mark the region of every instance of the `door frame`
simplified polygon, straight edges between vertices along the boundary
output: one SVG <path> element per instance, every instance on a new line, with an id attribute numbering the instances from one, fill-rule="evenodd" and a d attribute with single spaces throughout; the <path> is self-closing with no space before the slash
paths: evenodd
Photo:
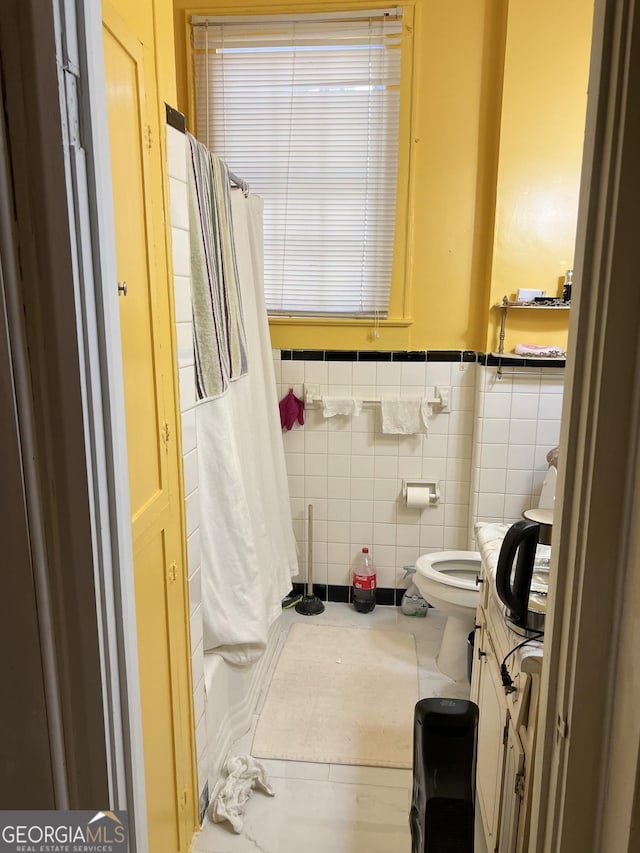
<path id="1" fill-rule="evenodd" d="M 638 727 L 628 733 L 625 757 L 618 724 L 629 702 L 629 685 L 623 683 L 624 657 L 632 647 L 633 597 L 638 595 L 640 551 L 634 520 L 640 513 L 640 497 L 636 489 L 639 453 L 635 441 L 640 423 L 637 395 L 640 384 L 637 343 L 628 326 L 640 316 L 634 272 L 639 266 L 640 243 L 634 233 L 629 240 L 624 223 L 634 221 L 638 195 L 625 192 L 625 186 L 636 189 L 638 164 L 627 158 L 627 150 L 640 150 L 640 130 L 626 99 L 637 83 L 640 49 L 636 0 L 597 0 L 587 133 L 580 208 L 576 269 L 578 281 L 571 321 L 570 355 L 561 442 L 564 460 L 559 480 L 562 538 L 553 559 L 567 568 L 554 582 L 550 633 L 541 700 L 542 726 L 535 779 L 532 852 L 605 850 L 618 804 L 606 796 L 608 783 L 620 768 L 630 782 L 623 812 L 624 845 L 607 849 L 631 850 L 639 832 Z M 32 21 L 32 43 L 22 45 L 24 56 L 35 56 L 28 69 L 41 80 L 55 73 L 62 98 L 73 97 L 75 75 L 82 143 L 72 152 L 65 146 L 65 175 L 75 174 L 75 184 L 49 188 L 52 198 L 67 205 L 85 182 L 88 224 L 72 215 L 68 232 L 78 229 L 78 255 L 83 262 L 72 271 L 77 313 L 50 318 L 77 343 L 82 385 L 92 517 L 81 521 L 95 548 L 97 616 L 101 647 L 95 662 L 103 677 L 105 737 L 110 745 L 109 783 L 113 806 L 133 810 L 133 849 L 146 850 L 146 824 L 137 663 L 122 376 L 119 351 L 115 264 L 102 58 L 100 5 L 79 0 L 51 0 L 52 24 L 37 0 L 25 0 L 20 6 Z M 55 150 L 64 117 L 43 103 L 36 105 L 39 135 L 24 138 L 24 147 Z M 602 571 L 601 540 L 620 544 L 609 570 L 604 597 L 598 583 Z M 50 411 L 58 432 L 77 431 L 78 409 Z M 79 65 L 62 71 L 62 30 Z M 598 773 L 584 773 L 584 756 L 595 751 Z M 594 705 L 584 713 L 585 694 Z"/>
<path id="2" fill-rule="evenodd" d="M 142 201 L 140 216 L 145 236 L 140 235 L 148 286 L 140 291 L 141 281 L 130 282 L 131 291 L 125 303 L 118 299 L 120 360 L 127 371 L 127 343 L 137 338 L 137 328 L 127 327 L 128 300 L 143 294 L 148 302 L 155 396 L 153 404 L 157 420 L 154 424 L 155 441 L 164 443 L 156 448 L 159 456 L 158 481 L 141 500 L 131 482 L 135 482 L 136 462 L 128 472 L 128 491 L 135 515 L 128 520 L 132 531 L 135 586 L 138 623 L 142 631 L 151 612 L 163 614 L 166 621 L 169 708 L 171 715 L 176 827 L 180 850 L 187 850 L 199 819 L 195 756 L 195 727 L 192 704 L 189 605 L 186 567 L 186 532 L 177 377 L 173 288 L 166 285 L 171 279 L 169 235 L 162 205 L 168 205 L 165 141 L 162 137 L 166 109 L 164 103 L 159 111 L 155 61 L 159 44 L 148 44 L 141 25 L 108 0 L 101 5 L 102 35 L 101 77 L 110 82 L 109 46 L 113 40 L 132 67 L 131 88 L 137 103 L 134 129 L 139 158 Z M 152 744 L 157 720 L 145 691 L 155 679 L 155 665 L 163 660 L 164 640 L 158 648 L 138 633 L 138 655 L 141 660 L 143 727 L 149 725 L 151 740 L 145 727 L 143 742 Z M 164 586 L 164 601 L 151 610 L 138 588 L 150 574 L 137 563 L 140 554 L 156 540 L 161 531 L 164 554 L 164 570 L 158 578 Z M 150 844 L 154 841 L 153 807 L 168 790 L 157 774 L 149 775 L 149 766 L 155 752 L 145 752 Z M 105 125 L 112 141 L 121 140 L 120 115 L 111 113 Z M 124 436 L 130 458 L 135 451 L 130 422 Z M 116 204 L 126 189 L 115 192 L 109 170 L 109 191 Z M 132 415 L 125 396 L 125 420 Z M 121 276 L 126 275 L 120 255 L 118 269 Z M 116 230 L 116 259 L 118 255 L 120 233 Z M 164 793 L 153 787 L 161 783 Z M 118 155 L 128 160 L 128 153 Z"/>
<path id="3" fill-rule="evenodd" d="M 91 223 L 90 246 L 84 247 L 92 252 L 94 285 L 88 312 L 85 319 L 95 330 L 94 346 L 87 360 L 89 386 L 99 389 L 100 395 L 93 412 L 102 440 L 100 473 L 103 479 L 100 505 L 109 533 L 105 548 L 111 559 L 103 563 L 101 575 L 108 591 L 109 607 L 105 615 L 106 644 L 109 650 L 113 690 L 113 720 L 117 730 L 118 773 L 122 794 L 127 804 L 131 834 L 135 836 L 133 850 L 146 851 L 148 843 L 141 704 L 138 664 L 135 595 L 122 356 L 121 350 L 114 218 L 104 68 L 102 12 L 100 2 L 86 3 L 81 0 L 57 0 L 63 4 L 68 41 L 73 44 L 74 33 L 69 31 L 69 23 L 76 25 L 76 58 L 84 78 L 78 108 L 81 124 L 85 130 L 87 213 Z"/>
<path id="4" fill-rule="evenodd" d="M 584 853 L 590 851 L 629 853 L 640 848 L 640 682 L 637 664 L 640 597 L 640 295 L 636 277 L 640 264 L 640 242 L 637 236 L 637 210 L 640 193 L 640 129 L 640 9 L 636 0 L 596 0 L 575 260 L 577 285 L 573 291 L 565 394 L 563 404 L 559 470 L 551 572 L 550 617 L 546 631 L 533 804 L 531 853 Z"/>
<path id="5" fill-rule="evenodd" d="M 82 228 L 82 251 L 90 253 L 91 269 L 83 288 L 85 296 L 81 321 L 87 330 L 85 360 L 87 392 L 95 388 L 95 395 L 89 403 L 89 416 L 94 422 L 97 446 L 93 446 L 100 492 L 96 504 L 108 532 L 102 544 L 104 557 L 98 566 L 104 593 L 103 629 L 105 650 L 110 660 L 103 677 L 109 682 L 110 710 L 106 725 L 113 725 L 114 766 L 118 795 L 128 812 L 134 851 L 146 851 L 148 846 L 140 686 L 139 682 L 132 542 L 122 356 L 121 352 L 114 221 L 104 68 L 101 3 L 85 3 L 80 0 L 57 0 L 62 6 L 62 42 L 76 52 L 72 59 L 78 69 L 81 83 L 78 89 L 78 116 L 83 132 L 82 144 L 86 153 L 84 183 L 78 190 L 84 197 L 86 219 L 91 223 L 90 232 Z"/>
<path id="6" fill-rule="evenodd" d="M 633 521 L 640 516 L 639 470 L 640 466 L 640 359 L 634 322 L 640 315 L 640 292 L 632 274 L 640 267 L 640 240 L 625 226 L 636 219 L 639 163 L 628 152 L 640 150 L 640 128 L 634 106 L 640 99 L 640 17 L 635 0 L 595 0 L 594 34 L 575 266 L 579 282 L 571 314 L 570 348 L 561 440 L 562 458 L 558 505 L 565 496 L 558 527 L 563 532 L 553 560 L 566 567 L 563 573 L 556 572 L 541 700 L 542 708 L 532 826 L 532 851 L 575 853 L 590 849 L 633 849 L 640 833 L 639 762 L 640 733 L 637 719 L 627 744 L 620 724 L 638 703 L 624 679 L 625 656 L 633 650 L 634 601 L 640 598 L 640 545 Z M 623 770 L 627 793 L 625 804 L 607 795 L 607 786 Z M 604 594 L 600 583 L 604 553 L 610 558 L 611 541 L 619 543 Z M 595 774 L 584 772 L 584 755 L 594 754 Z M 95 76 L 102 74 L 99 49 L 92 55 Z M 614 835 L 621 825 L 624 839 Z M 585 709 L 585 694 L 592 705 Z"/>
<path id="7" fill-rule="evenodd" d="M 45 649 L 54 650 L 53 662 L 42 665 L 48 691 L 49 734 L 56 808 L 106 808 L 128 810 L 131 850 L 146 853 L 148 847 L 125 420 L 103 58 L 101 4 L 69 0 L 13 0 L 2 7 L 3 76 L 15 211 L 12 238 L 16 274 L 6 287 L 17 307 L 7 321 L 15 355 L 24 360 L 25 372 L 14 373 L 21 425 L 34 428 L 33 448 L 27 450 L 26 466 L 34 469 L 29 498 L 33 503 L 30 532 L 35 552 L 41 559 L 42 582 L 37 589 L 40 632 Z"/>

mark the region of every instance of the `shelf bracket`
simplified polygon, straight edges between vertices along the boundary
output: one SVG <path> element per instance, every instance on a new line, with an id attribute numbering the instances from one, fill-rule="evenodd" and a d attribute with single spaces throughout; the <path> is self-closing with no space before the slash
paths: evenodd
<path id="1" fill-rule="evenodd" d="M 501 355 L 504 351 L 504 345 L 506 328 L 506 324 L 508 305 L 508 298 L 506 294 L 502 299 L 501 310 L 500 327 L 499 336 L 498 351 Z M 498 380 L 502 380 L 502 364 L 500 363 L 497 370 L 497 376 Z"/>

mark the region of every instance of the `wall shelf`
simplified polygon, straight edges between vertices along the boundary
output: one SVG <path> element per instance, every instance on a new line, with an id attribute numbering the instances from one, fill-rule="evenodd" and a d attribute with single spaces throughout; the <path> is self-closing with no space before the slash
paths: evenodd
<path id="1" fill-rule="evenodd" d="M 566 360 L 565 356 L 546 356 L 520 355 L 515 353 L 495 352 L 491 352 L 490 355 L 506 363 L 513 361 L 518 363 L 524 360 L 529 361 L 534 361 L 537 359 L 541 361 L 548 362 L 554 361 L 561 362 L 565 362 Z M 527 364 L 526 366 L 532 366 Z"/>
<path id="2" fill-rule="evenodd" d="M 519 309 L 552 310 L 570 310 L 570 303 L 556 304 L 549 304 L 530 302 L 508 302 L 496 303 L 492 307 L 504 310 Z"/>
<path id="3" fill-rule="evenodd" d="M 498 351 L 491 354 L 502 359 L 514 359 L 523 357 L 512 353 L 504 353 L 504 345 L 507 315 L 509 310 L 525 310 L 566 311 L 570 309 L 570 303 L 550 302 L 550 304 L 535 302 L 510 302 L 505 294 L 501 303 L 496 303 L 491 307 L 500 309 L 501 316 Z M 501 378 L 502 374 L 502 364 L 498 368 L 498 377 Z M 554 360 L 553 357 L 546 357 L 545 360 Z M 564 361 L 564 358 L 558 357 L 557 361 Z"/>

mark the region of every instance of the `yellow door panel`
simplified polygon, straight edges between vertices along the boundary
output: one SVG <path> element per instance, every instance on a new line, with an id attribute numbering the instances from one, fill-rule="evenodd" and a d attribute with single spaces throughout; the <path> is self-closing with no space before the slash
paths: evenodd
<path id="1" fill-rule="evenodd" d="M 141 694 L 143 698 L 143 709 L 145 772 L 147 787 L 147 815 L 150 831 L 150 851 L 176 851 L 180 849 L 174 804 L 179 802 L 173 740 L 174 721 L 172 713 L 169 635 L 167 629 L 167 585 L 170 581 L 165 569 L 168 563 L 164 537 L 162 533 L 135 550 L 136 568 L 135 583 L 136 601 L 145 603 L 143 618 L 138 622 L 138 648 Z M 160 847 L 156 837 L 162 839 Z"/>
<path id="2" fill-rule="evenodd" d="M 163 231 L 154 232 L 154 223 L 163 222 L 162 214 L 154 219 L 154 204 L 162 210 L 162 176 L 158 150 L 152 147 L 158 131 L 147 124 L 145 97 L 153 102 L 154 77 L 144 76 L 154 63 L 126 23 L 106 4 L 102 5 L 107 102 L 113 190 L 118 282 L 126 283 L 127 293 L 119 296 L 128 451 L 144 754 L 150 853 L 176 853 L 187 850 L 196 821 L 188 611 L 183 564 L 183 540 L 178 447 L 175 434 L 176 408 L 166 263 L 162 253 Z"/>
<path id="3" fill-rule="evenodd" d="M 105 63 L 108 69 L 107 92 L 110 127 L 110 144 L 116 212 L 115 221 L 118 270 L 118 281 L 127 292 L 120 295 L 123 362 L 126 366 L 124 382 L 127 417 L 127 439 L 129 454 L 135 461 L 135 476 L 130 477 L 130 492 L 133 524 L 149 510 L 154 502 L 163 500 L 162 490 L 166 482 L 166 455 L 160 448 L 158 439 L 162 434 L 164 426 L 158 394 L 158 368 L 154 346 L 154 314 L 153 295 L 149 279 L 150 264 L 145 204 L 146 190 L 143 149 L 145 128 L 141 124 L 143 115 L 141 69 L 141 46 L 135 43 L 125 46 L 107 29 L 104 37 Z"/>

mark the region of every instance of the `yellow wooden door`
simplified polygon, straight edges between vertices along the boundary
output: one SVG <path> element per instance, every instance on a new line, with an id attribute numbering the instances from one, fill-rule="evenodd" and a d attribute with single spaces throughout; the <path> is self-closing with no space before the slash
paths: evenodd
<path id="1" fill-rule="evenodd" d="M 164 235 L 155 232 L 151 204 L 162 203 L 162 175 L 154 173 L 150 150 L 154 134 L 146 118 L 145 97 L 149 87 L 144 71 L 144 50 L 114 11 L 103 7 L 106 85 L 114 206 L 127 432 L 137 627 L 150 853 L 174 853 L 187 850 L 195 823 L 193 782 L 194 774 L 188 617 L 182 561 L 183 557 L 178 447 L 175 424 L 175 393 L 166 266 L 160 253 Z"/>

